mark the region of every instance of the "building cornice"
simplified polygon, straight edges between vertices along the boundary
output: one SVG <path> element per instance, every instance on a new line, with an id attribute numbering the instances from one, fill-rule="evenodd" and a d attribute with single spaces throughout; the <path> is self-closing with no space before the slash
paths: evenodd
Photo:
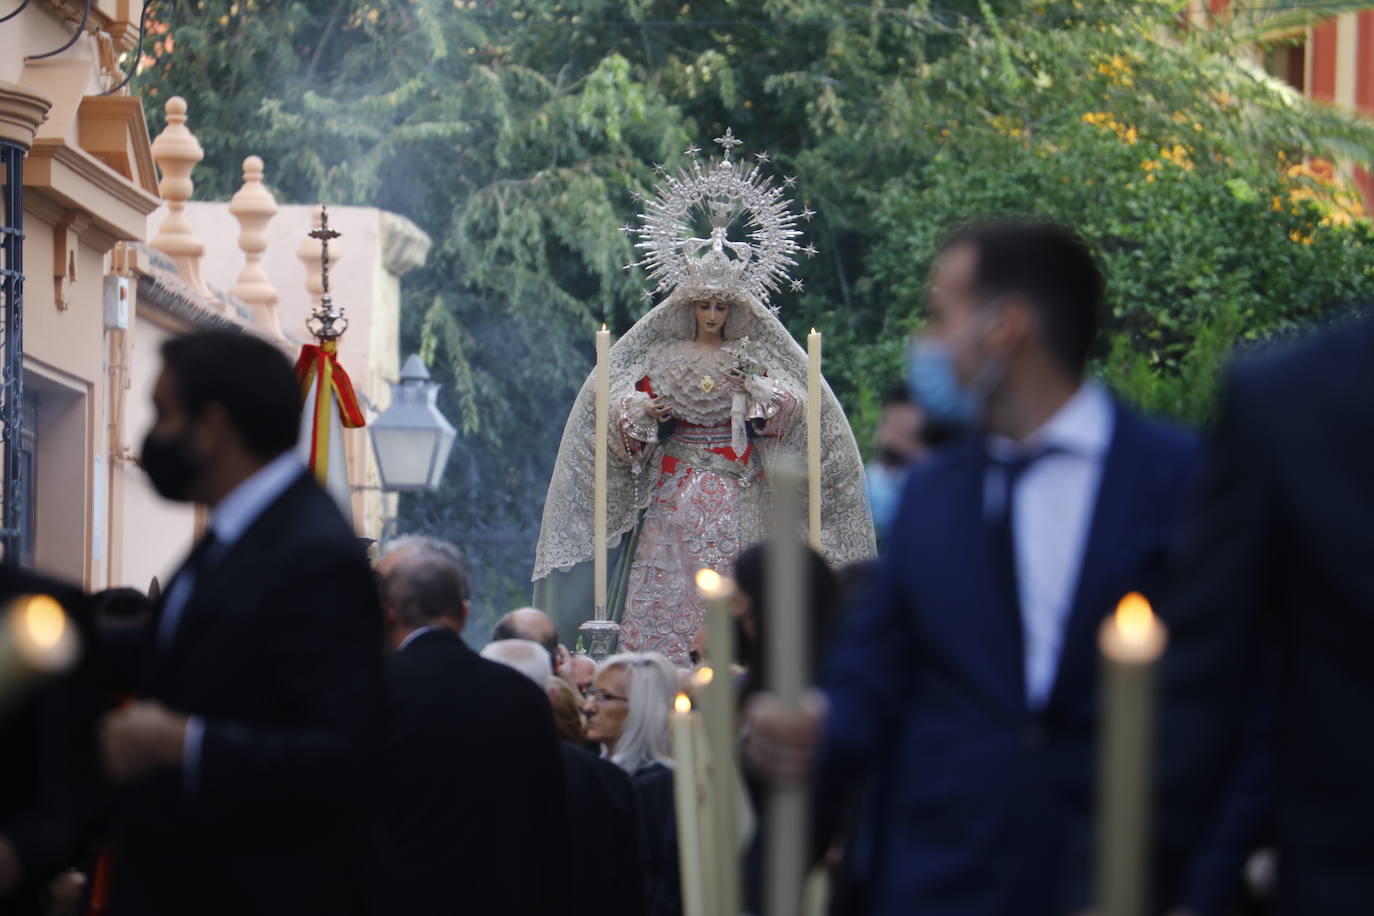
<path id="1" fill-rule="evenodd" d="M 6 81 L 0 81 L 0 140 L 17 143 L 27 148 L 32 146 L 38 128 L 46 119 L 53 102 L 47 96 L 29 87 Z"/>
<path id="2" fill-rule="evenodd" d="M 388 211 L 380 211 L 380 236 L 383 265 L 387 271 L 399 278 L 411 270 L 424 264 L 432 243 L 430 237 L 408 218 Z"/>
<path id="3" fill-rule="evenodd" d="M 252 321 L 251 310 L 244 304 L 231 298 L 223 302 L 204 298 L 177 275 L 171 259 L 161 252 L 145 244 L 130 245 L 137 255 L 134 271 L 138 279 L 138 308 L 160 312 L 173 319 L 175 324 L 193 329 L 228 329 L 248 332 Z"/>
<path id="4" fill-rule="evenodd" d="M 85 96 L 78 108 L 77 117 L 82 150 L 109 167 L 136 187 L 159 198 L 157 175 L 141 100 L 136 96 L 119 95 L 115 96 Z"/>
<path id="5" fill-rule="evenodd" d="M 30 151 L 24 177 L 25 187 L 52 198 L 63 207 L 89 213 L 95 224 L 115 239 L 141 241 L 147 237 L 147 216 L 161 205 L 160 198 L 140 188 L 90 154 L 57 138 L 38 138 Z"/>

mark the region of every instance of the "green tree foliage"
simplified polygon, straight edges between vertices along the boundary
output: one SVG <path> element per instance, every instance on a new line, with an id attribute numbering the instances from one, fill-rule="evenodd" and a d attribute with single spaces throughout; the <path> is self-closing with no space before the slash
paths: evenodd
<path id="1" fill-rule="evenodd" d="M 233 191 L 243 155 L 261 153 L 283 199 L 378 205 L 410 216 L 436 240 L 428 265 L 406 277 L 402 346 L 422 351 L 446 386 L 443 407 L 461 429 L 442 492 L 404 499 L 401 524 L 463 543 L 473 562 L 480 611 L 495 615 L 523 597 L 546 484 L 569 403 L 591 364 L 592 332 L 603 321 L 622 332 L 645 310 L 633 249 L 616 227 L 633 220 L 657 164 L 678 165 L 688 144 L 705 145 L 728 126 L 797 182 L 800 200 L 819 214 L 807 231 L 822 254 L 801 268 L 807 292 L 782 303 L 784 319 L 798 336 L 813 325 L 826 332 L 827 372 L 864 443 L 872 428 L 879 393 L 898 378 L 905 335 L 918 324 L 924 279 L 940 232 L 973 215 L 1036 214 L 1075 223 L 1099 249 L 1111 272 L 1114 315 L 1100 370 L 1122 393 L 1150 408 L 1194 420 L 1207 416 L 1218 364 L 1239 337 L 1257 338 L 1309 319 L 1367 285 L 1374 257 L 1367 223 L 1349 219 L 1353 201 L 1306 162 L 1315 155 L 1369 158 L 1370 128 L 1305 102 L 1241 61 L 1238 47 L 1291 24 L 1292 5 L 1263 4 L 1204 30 L 1182 26 L 1178 4 L 1149 0 L 835 2 L 824 0 L 244 0 L 228 5 L 201 0 L 169 20 L 175 49 L 160 48 L 140 83 L 155 123 L 166 95 L 186 95 L 208 160 L 196 173 L 199 190 L 224 199 Z"/>
<path id="2" fill-rule="evenodd" d="M 1072 223 L 1096 246 L 1108 270 L 1112 311 L 1099 372 L 1125 396 L 1150 410 L 1198 423 L 1208 419 L 1214 402 L 1216 375 L 1238 338 L 1251 342 L 1302 325 L 1355 300 L 1374 278 L 1374 241 L 1355 195 L 1332 178 L 1329 167 L 1304 163 L 1305 157 L 1370 149 L 1371 126 L 1332 110 L 1301 103 L 1291 90 L 1244 62 L 1226 30 L 1198 31 L 1177 28 L 1163 4 L 1077 4 L 1075 14 L 1046 23 L 1021 17 L 969 30 L 967 43 L 921 73 L 920 102 L 892 124 L 892 139 L 907 149 L 915 167 L 873 189 L 875 238 L 868 261 L 874 281 L 902 305 L 897 325 L 914 326 L 925 273 L 942 229 L 970 217 L 1020 213 Z"/>

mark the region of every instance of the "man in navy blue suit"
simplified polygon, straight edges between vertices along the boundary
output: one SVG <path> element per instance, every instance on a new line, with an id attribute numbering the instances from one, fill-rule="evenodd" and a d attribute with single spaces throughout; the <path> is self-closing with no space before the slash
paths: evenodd
<path id="1" fill-rule="evenodd" d="M 1062 916 L 1085 904 L 1093 800 L 1098 626 L 1127 591 L 1156 592 L 1167 550 L 1187 510 L 1200 449 L 1192 435 L 1139 418 L 1085 377 L 1085 366 L 1104 313 L 1104 279 L 1086 245 L 1061 226 L 991 222 L 963 229 L 946 240 L 933 271 L 927 306 L 930 320 L 910 351 L 909 380 L 915 398 L 937 419 L 964 421 L 970 431 L 911 474 L 872 588 L 855 609 L 822 674 L 822 700 L 806 715 L 787 715 L 766 697 L 752 709 L 748 755 L 775 778 L 797 778 L 814 765 L 822 787 L 869 772 L 877 775 L 865 871 L 867 912 L 932 916 Z"/>

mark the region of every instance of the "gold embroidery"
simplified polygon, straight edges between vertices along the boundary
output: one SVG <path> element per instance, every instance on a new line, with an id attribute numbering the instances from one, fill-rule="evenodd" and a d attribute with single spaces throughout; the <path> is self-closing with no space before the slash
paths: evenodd
<path id="1" fill-rule="evenodd" d="M 711 394 L 716 389 L 717 385 L 713 377 L 708 375 L 702 377 L 699 386 L 702 391 L 707 394 Z"/>

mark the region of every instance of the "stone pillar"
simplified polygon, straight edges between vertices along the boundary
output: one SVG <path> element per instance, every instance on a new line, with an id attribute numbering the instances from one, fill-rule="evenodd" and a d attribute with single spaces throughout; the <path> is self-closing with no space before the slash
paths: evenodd
<path id="1" fill-rule="evenodd" d="M 323 291 L 321 259 L 322 249 L 322 241 L 306 236 L 298 246 L 297 257 L 303 262 L 306 273 L 305 287 L 310 296 L 312 307 L 320 304 Z M 339 239 L 332 239 L 328 247 L 331 272 L 341 255 Z M 312 209 L 311 224 L 312 229 L 321 227 L 321 208 L 317 206 Z"/>
<path id="2" fill-rule="evenodd" d="M 268 338 L 285 341 L 276 306 L 279 296 L 261 262 L 262 255 L 268 244 L 267 225 L 278 209 L 274 197 L 263 183 L 264 165 L 260 157 L 252 154 L 243 161 L 243 184 L 231 199 L 229 210 L 240 222 L 239 246 L 245 254 L 245 265 L 230 293 L 252 307 L 256 327 Z"/>
<path id="3" fill-rule="evenodd" d="M 167 125 L 152 144 L 152 154 L 162 174 L 158 189 L 168 206 L 168 214 L 150 245 L 171 258 L 179 274 L 197 293 L 213 301 L 214 297 L 202 280 L 200 261 L 204 253 L 204 246 L 195 234 L 184 212 L 185 202 L 191 198 L 194 186 L 190 177 L 192 169 L 204 156 L 203 148 L 185 125 L 187 108 L 185 100 L 178 96 L 169 99 L 165 106 Z"/>

